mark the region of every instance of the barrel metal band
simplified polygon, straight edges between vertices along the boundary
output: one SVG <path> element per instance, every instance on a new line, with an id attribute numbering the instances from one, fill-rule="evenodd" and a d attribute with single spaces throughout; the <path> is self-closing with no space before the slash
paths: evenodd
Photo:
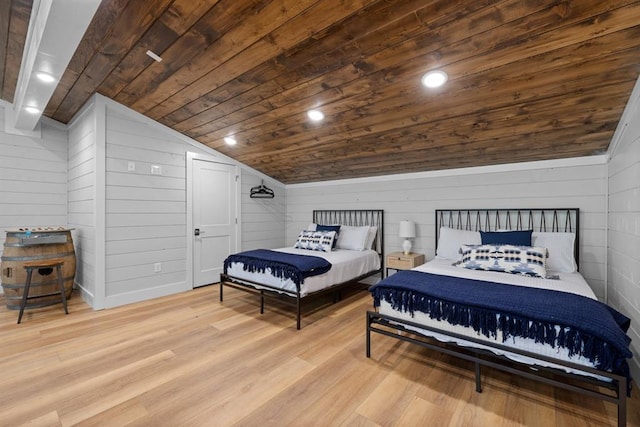
<path id="1" fill-rule="evenodd" d="M 31 288 L 49 285 L 57 285 L 57 279 L 52 280 L 39 282 L 32 282 L 30 285 Z M 10 284 L 6 283 L 2 283 L 2 287 L 5 289 L 22 289 L 26 286 L 26 282 L 24 283 L 14 283 Z M 63 277 L 63 282 L 66 282 L 70 280 L 73 280 L 74 276 Z"/>
<path id="2" fill-rule="evenodd" d="M 60 253 L 40 255 L 28 256 L 15 257 L 7 256 L 2 256 L 2 261 L 24 261 L 39 260 L 56 258 L 60 258 L 68 256 L 75 255 L 75 252 L 67 252 L 65 253 Z"/>
<path id="3" fill-rule="evenodd" d="M 9 243 L 5 242 L 3 247 L 29 247 L 44 246 L 65 245 L 73 242 L 69 241 L 65 241 L 67 242 L 60 242 L 52 244 L 50 243 L 42 243 L 38 245 L 25 245 L 21 243 Z"/>

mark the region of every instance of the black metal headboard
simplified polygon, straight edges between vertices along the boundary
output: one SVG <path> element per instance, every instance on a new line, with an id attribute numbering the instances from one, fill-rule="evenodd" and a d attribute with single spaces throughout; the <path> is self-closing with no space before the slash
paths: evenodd
<path id="1" fill-rule="evenodd" d="M 384 210 L 313 210 L 313 222 L 321 224 L 337 224 L 355 226 L 376 226 L 378 229 L 372 248 L 380 254 L 381 260 L 384 259 Z"/>
<path id="2" fill-rule="evenodd" d="M 577 265 L 579 265 L 579 208 L 544 208 L 540 209 L 522 208 L 506 209 L 439 209 L 435 211 L 436 241 L 436 249 L 438 244 L 440 226 L 472 231 L 521 230 L 530 230 L 548 232 L 571 232 L 575 233 L 574 255 Z"/>

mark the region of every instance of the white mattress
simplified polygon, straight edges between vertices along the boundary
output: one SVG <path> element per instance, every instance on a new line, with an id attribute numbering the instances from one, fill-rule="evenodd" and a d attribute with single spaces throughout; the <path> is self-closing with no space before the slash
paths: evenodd
<path id="1" fill-rule="evenodd" d="M 556 290 L 572 293 L 595 299 L 595 295 L 580 273 L 567 273 L 549 272 L 560 276 L 560 280 L 550 280 L 497 272 L 477 271 L 451 266 L 452 261 L 437 258 L 413 269 L 425 272 L 496 282 L 515 285 Z M 416 311 L 412 317 L 409 313 L 395 310 L 384 300 L 380 302 L 379 313 L 417 323 L 481 340 L 491 342 L 582 365 L 594 367 L 593 363 L 581 356 L 576 355 L 569 357 L 567 349 L 553 347 L 536 342 L 532 339 L 517 337 L 510 337 L 503 343 L 500 330 L 495 338 L 490 338 L 476 332 L 471 328 L 452 325 L 448 322 L 431 319 L 427 314 Z M 470 347 L 487 349 L 498 355 L 502 355 L 519 362 L 563 369 L 568 372 L 592 376 L 607 380 L 605 378 L 580 371 L 569 369 L 550 363 L 466 341 L 423 329 L 407 327 L 423 335 L 435 338 L 442 342 L 455 342 L 460 345 Z"/>
<path id="2" fill-rule="evenodd" d="M 323 274 L 306 278 L 300 288 L 301 297 L 333 285 L 349 281 L 369 272 L 380 269 L 380 255 L 374 250 L 359 251 L 339 249 L 329 252 L 319 252 L 289 247 L 285 248 L 273 249 L 276 251 L 294 254 L 317 256 L 324 258 L 332 264 L 331 270 Z M 237 278 L 249 280 L 292 292 L 296 292 L 296 284 L 290 279 L 284 279 L 273 276 L 268 268 L 265 273 L 243 271 L 243 263 L 234 262 L 229 266 L 227 274 Z"/>

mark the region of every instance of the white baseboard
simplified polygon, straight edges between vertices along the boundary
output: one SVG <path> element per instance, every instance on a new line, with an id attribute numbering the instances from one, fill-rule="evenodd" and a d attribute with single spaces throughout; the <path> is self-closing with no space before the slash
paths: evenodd
<path id="1" fill-rule="evenodd" d="M 142 301 L 169 295 L 183 292 L 185 291 L 186 281 L 181 281 L 157 287 L 142 290 L 123 293 L 114 295 L 106 296 L 105 301 L 105 308 L 111 308 Z"/>

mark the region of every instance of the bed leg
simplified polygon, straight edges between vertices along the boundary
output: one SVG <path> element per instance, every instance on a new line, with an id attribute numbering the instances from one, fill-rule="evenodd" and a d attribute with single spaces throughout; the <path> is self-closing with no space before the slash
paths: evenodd
<path id="1" fill-rule="evenodd" d="M 219 295 L 220 302 L 223 302 L 223 282 L 221 279 L 220 284 L 220 297 Z"/>
<path id="2" fill-rule="evenodd" d="M 480 393 L 482 392 L 481 379 L 481 365 L 477 362 L 475 362 L 475 376 L 476 388 L 476 392 Z"/>
<path id="3" fill-rule="evenodd" d="M 366 321 L 366 357 L 369 358 L 371 357 L 371 338 L 370 334 L 371 334 L 370 328 L 371 324 L 371 316 L 369 312 L 367 312 Z"/>
<path id="4" fill-rule="evenodd" d="M 262 290 L 260 293 L 260 314 L 264 314 L 264 293 Z"/>
<path id="5" fill-rule="evenodd" d="M 300 295 L 298 294 L 296 298 L 296 326 L 297 330 L 301 330 L 301 306 Z"/>
<path id="6" fill-rule="evenodd" d="M 627 383 L 628 379 L 624 378 L 618 381 L 618 427 L 626 427 L 626 413 L 627 391 Z"/>

